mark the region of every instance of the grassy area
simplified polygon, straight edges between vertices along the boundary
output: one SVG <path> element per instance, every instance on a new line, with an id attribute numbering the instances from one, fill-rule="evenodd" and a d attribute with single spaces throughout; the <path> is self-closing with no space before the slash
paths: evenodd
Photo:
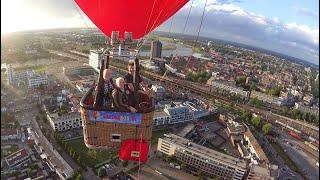
<path id="1" fill-rule="evenodd" d="M 4 157 L 5 157 L 17 151 L 18 151 L 19 147 L 17 145 L 13 144 L 9 146 L 11 147 L 9 148 L 1 148 L 1 158 Z"/>
<path id="2" fill-rule="evenodd" d="M 175 42 L 173 38 L 166 37 L 162 37 L 160 36 L 157 38 L 161 41 L 171 42 Z"/>
<path id="3" fill-rule="evenodd" d="M 158 130 L 153 132 L 151 140 L 151 145 L 154 145 L 158 143 L 158 142 L 159 136 L 160 138 L 163 134 L 170 133 L 171 133 L 171 130 L 169 129 L 161 129 L 163 130 Z"/>
<path id="4" fill-rule="evenodd" d="M 49 65 L 48 65 L 44 64 L 46 65 L 27 65 L 22 67 L 16 68 L 16 69 L 20 71 L 33 70 L 36 72 L 34 73 L 42 73 L 46 71 L 49 67 Z"/>
<path id="5" fill-rule="evenodd" d="M 46 72 L 49 67 L 49 65 L 39 65 L 31 67 L 36 71 L 34 72 L 38 74 L 41 73 Z"/>
<path id="6" fill-rule="evenodd" d="M 166 44 L 168 45 L 164 45 L 162 48 L 162 50 L 175 50 L 176 48 L 176 46 L 172 44 Z"/>
<path id="7" fill-rule="evenodd" d="M 76 153 L 81 155 L 81 158 L 82 160 L 85 164 L 86 165 L 90 167 L 94 167 L 95 165 L 108 160 L 112 158 L 117 155 L 117 151 L 113 150 L 93 150 L 86 147 L 84 143 L 83 138 L 78 138 L 80 139 L 67 140 L 68 145 L 72 147 L 76 152 Z"/>

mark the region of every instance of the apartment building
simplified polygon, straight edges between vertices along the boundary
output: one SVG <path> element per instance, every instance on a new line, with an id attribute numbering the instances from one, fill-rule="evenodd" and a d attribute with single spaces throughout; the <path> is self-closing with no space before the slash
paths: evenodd
<path id="1" fill-rule="evenodd" d="M 240 180 L 246 177 L 247 169 L 247 164 L 244 160 L 221 153 L 194 143 L 189 140 L 173 134 L 165 134 L 163 137 L 159 138 L 157 150 L 162 153 L 169 156 L 173 156 L 179 161 L 186 164 L 192 171 L 196 172 L 200 170 L 206 173 L 206 176 L 216 177 L 220 179 L 231 179 Z"/>
<path id="2" fill-rule="evenodd" d="M 69 112 L 69 113 L 58 115 L 58 113 L 55 113 L 47 114 L 47 119 L 49 120 L 50 126 L 54 129 L 52 130 L 57 131 L 59 132 L 82 127 L 82 120 L 79 112 Z"/>

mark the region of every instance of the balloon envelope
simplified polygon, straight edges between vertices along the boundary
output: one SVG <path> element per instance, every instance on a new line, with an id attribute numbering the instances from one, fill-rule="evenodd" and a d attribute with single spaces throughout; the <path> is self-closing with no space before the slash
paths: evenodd
<path id="1" fill-rule="evenodd" d="M 142 37 L 160 25 L 174 14 L 188 2 L 188 0 L 74 0 L 80 8 L 88 17 L 106 36 L 110 37 L 112 31 L 119 31 L 119 37 L 122 39 L 124 36 L 124 32 L 132 32 L 132 36 L 134 39 L 138 39 Z"/>

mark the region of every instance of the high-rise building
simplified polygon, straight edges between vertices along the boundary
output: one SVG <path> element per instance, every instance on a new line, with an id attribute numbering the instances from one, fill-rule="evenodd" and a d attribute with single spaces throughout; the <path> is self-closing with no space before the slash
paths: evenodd
<path id="1" fill-rule="evenodd" d="M 119 40 L 119 31 L 112 31 L 111 38 L 111 43 L 112 47 L 113 45 L 117 45 L 120 41 Z"/>
<path id="2" fill-rule="evenodd" d="M 161 58 L 162 44 L 160 41 L 156 40 L 157 41 L 152 41 L 151 44 L 151 58 Z"/>
<path id="3" fill-rule="evenodd" d="M 13 85 L 14 83 L 14 74 L 13 69 L 11 64 L 8 64 L 7 67 L 7 76 L 8 80 L 7 78 L 8 82 L 8 85 Z"/>
<path id="4" fill-rule="evenodd" d="M 132 42 L 132 32 L 125 32 L 124 37 L 124 41 L 127 42 Z"/>

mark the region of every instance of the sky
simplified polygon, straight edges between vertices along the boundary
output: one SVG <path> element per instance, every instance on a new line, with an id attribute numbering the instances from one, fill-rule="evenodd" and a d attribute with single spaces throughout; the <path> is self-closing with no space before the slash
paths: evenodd
<path id="1" fill-rule="evenodd" d="M 299 58 L 315 64 L 319 65 L 319 0 L 211 0 L 207 0 L 204 18 L 200 33 L 200 36 L 231 41 L 267 49 Z M 73 0 L 1 0 L 1 34 L 18 31 L 29 30 L 57 28 L 82 27 L 94 26 L 92 22 L 80 11 Z M 155 30 L 170 32 L 169 31 L 172 20 L 171 32 L 175 32 L 196 35 L 199 29 L 201 17 L 206 0 L 191 0 L 171 18 Z M 187 27 L 183 33 L 183 29 L 190 9 L 191 7 L 191 13 L 187 23 Z"/>

